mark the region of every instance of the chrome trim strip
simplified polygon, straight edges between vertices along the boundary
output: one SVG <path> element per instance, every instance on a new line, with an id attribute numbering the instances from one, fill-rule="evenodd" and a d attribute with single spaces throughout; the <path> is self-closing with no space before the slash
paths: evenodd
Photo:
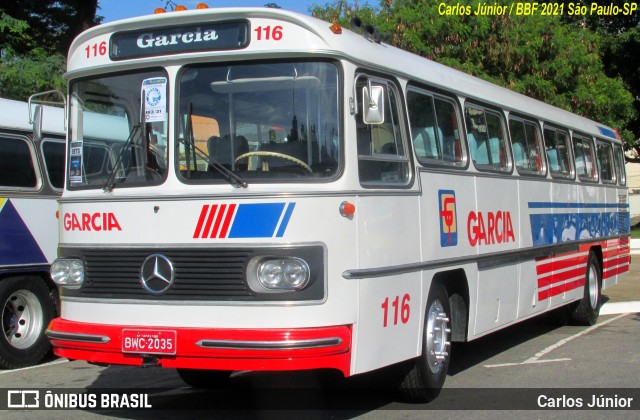
<path id="1" fill-rule="evenodd" d="M 497 252 L 481 255 L 472 255 L 464 257 L 457 257 L 425 262 L 419 262 L 392 266 L 363 269 L 353 269 L 344 271 L 342 275 L 344 279 L 359 279 L 381 277 L 439 268 L 456 266 L 471 263 L 477 263 L 480 270 L 491 268 L 502 265 L 513 264 L 517 262 L 569 252 L 574 252 L 578 250 L 580 244 L 588 242 L 601 242 L 611 238 L 598 238 L 597 240 L 579 241 L 567 243 Z"/>
<path id="2" fill-rule="evenodd" d="M 105 344 L 111 341 L 109 337 L 96 335 L 74 333 L 62 332 L 47 329 L 44 334 L 51 339 L 70 341 L 85 342 L 92 343 Z"/>
<path id="3" fill-rule="evenodd" d="M 222 349 L 245 350 L 279 350 L 306 349 L 328 347 L 337 346 L 342 344 L 342 339 L 337 337 L 329 338 L 303 340 L 267 341 L 251 341 L 229 340 L 216 340 L 204 339 L 197 342 L 197 346 L 208 349 Z"/>

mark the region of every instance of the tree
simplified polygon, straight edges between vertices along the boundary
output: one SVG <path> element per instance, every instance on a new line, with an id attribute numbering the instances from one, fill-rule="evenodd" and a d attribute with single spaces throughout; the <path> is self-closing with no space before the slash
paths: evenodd
<path id="1" fill-rule="evenodd" d="M 640 81 L 638 59 L 640 56 L 640 24 L 618 35 L 609 37 L 605 44 L 603 60 L 608 74 L 612 77 L 620 77 L 627 85 L 634 98 L 634 107 L 637 115 L 640 115 Z M 640 119 L 636 118 L 631 120 L 627 127 L 629 131 L 625 137 L 630 136 L 638 140 L 631 144 L 640 156 Z"/>
<path id="2" fill-rule="evenodd" d="M 82 31 L 100 22 L 102 18 L 96 16 L 97 0 L 85 1 L 81 0 L 46 1 L 36 0 L 4 2 L 0 9 L 0 96 L 24 101 L 30 95 L 40 91 L 53 89 L 64 90 L 66 84 L 62 76 L 66 68 L 65 56 L 72 40 Z"/>
<path id="3" fill-rule="evenodd" d="M 620 77 L 610 77 L 605 73 L 602 58 L 602 38 L 591 30 L 562 22 L 560 18 L 551 16 L 467 15 L 439 15 L 438 2 L 423 0 L 383 0 L 368 20 L 389 36 L 390 44 L 532 97 L 620 129 L 629 144 L 635 141 L 627 128 L 635 116 L 633 98 Z M 341 1 L 323 7 L 317 6 L 313 9 L 314 16 L 329 17 L 331 12 L 340 13 L 343 19 L 346 11 L 353 12 L 347 2 Z M 457 4 L 476 10 L 478 2 L 474 0 L 457 0 Z M 497 0 L 496 4 L 509 5 L 507 0 Z"/>
<path id="4" fill-rule="evenodd" d="M 14 40 L 9 46 L 18 54 L 23 54 L 37 47 L 43 49 L 47 54 L 59 53 L 66 56 L 69 47 L 73 39 L 81 32 L 100 23 L 103 17 L 96 16 L 98 8 L 98 0 L 23 0 L 6 2 L 0 7 L 1 11 L 15 19 L 23 21 L 29 26 L 30 40 Z"/>

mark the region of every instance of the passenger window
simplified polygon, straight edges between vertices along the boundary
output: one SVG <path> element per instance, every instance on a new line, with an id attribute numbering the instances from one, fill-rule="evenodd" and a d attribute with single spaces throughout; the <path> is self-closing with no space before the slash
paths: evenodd
<path id="1" fill-rule="evenodd" d="M 397 91 L 390 83 L 375 80 L 372 84 L 382 86 L 384 90 L 384 122 L 380 124 L 365 124 L 363 120 L 362 100 L 358 100 L 357 129 L 357 141 L 359 164 L 359 172 L 360 180 L 363 185 L 406 184 L 409 179 L 409 163 L 403 141 L 400 101 Z M 365 86 L 364 78 L 360 78 L 362 82 L 358 84 L 358 97 L 362 98 L 362 91 Z"/>
<path id="2" fill-rule="evenodd" d="M 615 166 L 617 174 L 618 182 L 619 186 L 626 186 L 626 174 L 625 165 L 624 154 L 623 150 L 621 146 L 618 145 L 614 147 Z"/>
<path id="3" fill-rule="evenodd" d="M 498 113 L 473 106 L 466 106 L 465 112 L 467 131 L 467 136 L 471 158 L 478 169 L 483 170 L 491 170 L 508 171 L 510 168 L 504 134 L 504 129 L 502 119 Z"/>
<path id="4" fill-rule="evenodd" d="M 458 117 L 454 103 L 447 99 L 420 92 L 409 90 L 407 94 L 408 107 L 413 145 L 418 160 L 423 164 L 441 164 L 459 166 L 464 166 L 463 149 L 461 145 Z"/>
<path id="5" fill-rule="evenodd" d="M 29 143 L 26 139 L 9 136 L 0 135 L 0 140 L 2 147 L 2 153 L 0 153 L 0 186 L 4 187 L 25 188 L 36 188 L 38 184 L 34 163 L 32 150 Z"/>
<path id="6" fill-rule="evenodd" d="M 590 139 L 583 137 L 574 135 L 573 139 L 574 145 L 574 152 L 576 169 L 576 173 L 579 179 L 585 181 L 592 181 L 597 182 L 597 173 L 594 154 L 594 150 Z"/>
<path id="7" fill-rule="evenodd" d="M 63 141 L 45 140 L 42 144 L 42 150 L 47 174 L 50 182 L 53 187 L 58 189 L 62 189 L 64 185 L 64 174 L 65 152 L 65 144 Z"/>
<path id="8" fill-rule="evenodd" d="M 601 141 L 597 141 L 597 155 L 600 171 L 600 176 L 603 183 L 615 183 L 616 181 L 614 166 L 613 161 L 611 145 Z"/>
<path id="9" fill-rule="evenodd" d="M 568 134 L 564 131 L 553 128 L 545 128 L 544 131 L 545 146 L 551 175 L 558 178 L 565 178 L 572 179 L 573 177 L 572 173 L 571 158 L 569 150 Z"/>
<path id="10" fill-rule="evenodd" d="M 528 174 L 537 174 L 542 175 L 545 171 L 543 161 L 543 152 L 540 131 L 536 123 L 515 118 L 509 118 L 509 126 L 512 144 L 513 157 L 515 162 L 516 167 L 519 173 Z"/>

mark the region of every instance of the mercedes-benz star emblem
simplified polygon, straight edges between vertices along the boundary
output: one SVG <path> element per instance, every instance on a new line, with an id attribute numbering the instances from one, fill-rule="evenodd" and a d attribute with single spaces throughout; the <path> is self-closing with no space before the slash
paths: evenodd
<path id="1" fill-rule="evenodd" d="M 140 273 L 140 280 L 144 289 L 153 294 L 159 295 L 164 293 L 173 285 L 175 277 L 175 273 L 172 262 L 165 256 L 160 254 L 152 254 L 145 259 L 142 265 Z"/>

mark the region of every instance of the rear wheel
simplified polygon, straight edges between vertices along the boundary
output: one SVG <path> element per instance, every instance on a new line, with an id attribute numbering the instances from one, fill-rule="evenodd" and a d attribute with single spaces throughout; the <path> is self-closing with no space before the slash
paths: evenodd
<path id="1" fill-rule="evenodd" d="M 44 333 L 50 321 L 55 315 L 55 302 L 52 292 L 39 277 L 18 277 L 5 279 L 0 281 L 0 308 L 2 312 L 2 323 L 3 333 L 0 339 L 0 367 L 7 368 L 18 368 L 35 364 L 40 361 L 51 348 L 49 341 Z"/>
<path id="2" fill-rule="evenodd" d="M 425 316 L 422 349 L 422 355 L 410 362 L 412 366 L 400 384 L 400 391 L 403 398 L 411 402 L 429 402 L 438 396 L 446 378 L 450 359 L 450 318 L 451 314 L 448 296 L 445 289 L 440 285 L 433 285 L 430 291 Z"/>
<path id="3" fill-rule="evenodd" d="M 589 255 L 586 271 L 584 294 L 582 298 L 575 307 L 572 314 L 572 318 L 575 323 L 581 325 L 594 325 L 597 321 L 599 315 L 600 303 L 601 273 L 600 265 L 595 253 L 591 252 Z"/>
<path id="4" fill-rule="evenodd" d="M 230 377 L 231 371 L 208 370 L 192 369 L 178 368 L 177 372 L 183 381 L 193 388 L 213 389 L 218 388 L 222 388 L 226 386 Z"/>

